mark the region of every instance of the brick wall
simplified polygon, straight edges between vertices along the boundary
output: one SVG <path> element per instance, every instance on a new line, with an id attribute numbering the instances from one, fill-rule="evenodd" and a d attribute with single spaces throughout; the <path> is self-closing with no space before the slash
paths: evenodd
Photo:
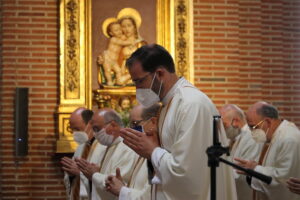
<path id="1" fill-rule="evenodd" d="M 300 17 L 300 1 L 277 0 L 194 0 L 194 25 L 195 33 L 194 38 L 195 42 L 194 46 L 195 50 L 195 81 L 197 86 L 209 95 L 218 106 L 228 103 L 234 103 L 247 110 L 250 105 L 259 100 L 263 100 L 272 103 L 279 109 L 281 116 L 295 122 L 300 126 L 300 118 L 299 114 L 300 106 L 299 80 L 300 72 L 300 25 L 299 21 Z"/>
<path id="2" fill-rule="evenodd" d="M 57 160 L 54 156 L 57 133 L 56 127 L 55 112 L 58 102 L 59 79 L 58 50 L 58 0 L 2 0 L 1 46 L 2 50 L 0 58 L 1 65 L 0 144 L 0 196 L 4 199 L 64 199 L 64 191 L 61 172 Z M 279 107 L 281 115 L 300 124 L 300 78 L 300 40 L 300 2 L 287 0 L 260 1 L 256 0 L 194 0 L 195 80 L 197 86 L 209 95 L 218 106 L 228 103 L 235 103 L 245 109 L 251 104 L 259 100 L 266 100 Z M 15 160 L 13 149 L 13 102 L 15 87 L 29 87 L 29 154 L 25 159 Z"/>
<path id="3" fill-rule="evenodd" d="M 62 182 L 62 173 L 54 156 L 56 141 L 56 123 L 54 114 L 58 103 L 58 76 L 59 72 L 58 57 L 59 54 L 58 41 L 58 1 L 54 0 L 2 0 L 2 61 L 1 94 L 1 120 L 2 124 L 1 129 L 1 187 L 3 199 L 64 199 L 64 190 Z M 14 93 L 16 87 L 29 87 L 29 155 L 25 158 L 16 160 L 14 156 L 13 144 L 14 128 L 13 114 L 14 110 Z"/>

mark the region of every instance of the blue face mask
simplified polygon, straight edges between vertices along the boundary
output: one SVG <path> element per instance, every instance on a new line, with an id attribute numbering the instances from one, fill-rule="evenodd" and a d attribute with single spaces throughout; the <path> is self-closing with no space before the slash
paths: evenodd
<path id="1" fill-rule="evenodd" d="M 139 125 L 135 126 L 134 125 L 133 129 L 136 130 L 140 132 L 144 132 L 143 126 Z"/>

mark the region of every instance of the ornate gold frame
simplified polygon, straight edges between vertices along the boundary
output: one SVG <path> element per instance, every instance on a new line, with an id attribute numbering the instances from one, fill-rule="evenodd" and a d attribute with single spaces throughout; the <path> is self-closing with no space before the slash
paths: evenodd
<path id="1" fill-rule="evenodd" d="M 120 95 L 134 95 L 136 90 L 132 87 L 128 87 L 120 89 L 100 89 L 96 91 L 92 91 L 91 86 L 91 33 L 92 29 L 91 24 L 91 8 L 92 0 L 61 0 L 60 3 L 60 101 L 57 113 L 58 117 L 58 136 L 56 153 L 67 153 L 72 152 L 76 149 L 76 145 L 71 134 L 68 129 L 69 119 L 70 113 L 78 107 L 83 107 L 92 108 L 93 99 L 101 107 L 105 104 L 107 100 Z M 194 78 L 193 63 L 193 11 L 192 0 L 157 0 L 157 43 L 165 47 L 172 55 L 175 59 L 177 74 L 185 77 L 192 82 Z"/>

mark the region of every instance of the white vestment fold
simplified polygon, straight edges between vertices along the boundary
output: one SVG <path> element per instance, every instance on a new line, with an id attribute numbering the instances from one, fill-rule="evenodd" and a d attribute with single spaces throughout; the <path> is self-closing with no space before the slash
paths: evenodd
<path id="1" fill-rule="evenodd" d="M 123 187 L 119 196 L 119 200 L 150 200 L 150 188 L 151 188 L 148 182 L 148 178 L 147 161 L 145 158 L 140 158 L 136 165 L 129 183 L 128 187 L 124 190 L 123 191 Z"/>
<path id="2" fill-rule="evenodd" d="M 231 154 L 232 159 L 235 158 L 241 158 L 247 160 L 254 160 L 258 162 L 259 156 L 262 149 L 263 145 L 255 142 L 252 137 L 251 132 L 247 124 L 242 127 L 241 132 L 238 136 L 233 146 Z M 239 200 L 252 200 L 252 195 L 253 191 L 246 181 L 246 177 L 245 175 L 241 175 L 236 173 L 235 169 L 233 169 L 234 171 L 235 183 L 236 181 L 237 196 Z"/>
<path id="3" fill-rule="evenodd" d="M 213 125 L 213 116 L 218 114 L 217 109 L 208 97 L 183 78 L 180 78 L 163 100 L 164 107 L 161 112 L 159 120 L 159 131 L 162 148 L 166 150 L 162 155 L 157 162 L 152 160 L 157 177 L 161 180 L 161 184 L 154 184 L 152 192 L 152 199 L 167 200 L 181 200 L 185 199 L 194 200 L 210 200 L 210 169 L 208 166 L 208 159 L 206 153 L 206 149 L 212 145 Z M 217 199 L 221 200 L 235 200 L 236 196 L 235 183 L 233 177 L 232 169 L 221 162 L 217 170 Z M 224 146 L 228 146 L 228 141 L 223 127 L 219 136 L 220 141 Z"/>
<path id="4" fill-rule="evenodd" d="M 105 180 L 108 175 L 116 175 L 116 168 L 120 168 L 121 174 L 125 183 L 128 183 L 132 173 L 134 165 L 138 158 L 138 155 L 121 141 L 117 139 L 110 147 L 106 147 L 105 154 L 101 157 L 101 161 L 99 162 L 100 166 L 100 172 L 94 173 L 92 177 L 92 189 L 91 200 L 100 200 L 117 199 L 117 197 L 112 194 L 105 189 Z"/>
<path id="5" fill-rule="evenodd" d="M 300 177 L 300 172 L 299 168 L 300 160 L 300 132 L 294 123 L 289 122 L 284 119 L 276 130 L 272 138 L 271 143 L 265 155 L 262 165 L 256 166 L 255 171 L 259 172 L 272 177 L 272 181 L 270 185 L 268 185 L 252 177 L 251 187 L 257 191 L 257 200 L 300 200 L 300 195 L 298 195 L 289 191 L 286 185 L 287 179 L 291 177 Z"/>
<path id="6" fill-rule="evenodd" d="M 101 153 L 101 152 L 105 150 L 103 145 L 101 145 L 95 140 L 92 145 L 91 149 L 86 160 L 95 164 L 99 162 L 99 156 Z M 87 187 L 89 181 L 88 180 L 80 171 L 80 199 L 85 199 L 89 198 Z M 70 192 L 71 191 L 71 187 L 69 175 L 66 172 L 64 176 L 64 181 L 66 189 L 66 192 L 68 196 L 68 199 L 72 200 L 72 196 Z M 80 158 L 82 154 L 85 147 L 86 143 L 84 143 L 79 145 L 78 145 L 77 149 L 76 149 L 72 158 L 72 159 L 79 158 Z"/>

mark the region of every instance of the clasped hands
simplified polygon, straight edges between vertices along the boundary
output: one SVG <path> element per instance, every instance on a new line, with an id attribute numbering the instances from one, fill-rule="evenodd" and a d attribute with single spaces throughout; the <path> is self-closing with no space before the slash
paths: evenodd
<path id="1" fill-rule="evenodd" d="M 118 167 L 116 170 L 116 175 L 110 175 L 106 178 L 105 182 L 105 186 L 106 190 L 111 192 L 112 193 L 117 196 L 119 196 L 121 189 L 124 186 L 126 186 L 121 175 L 120 169 Z"/>
<path id="2" fill-rule="evenodd" d="M 66 172 L 71 176 L 78 176 L 80 173 L 80 171 L 75 161 L 72 159 L 68 157 L 64 157 L 61 159 L 62 169 Z"/>
<path id="3" fill-rule="evenodd" d="M 91 163 L 86 160 L 82 158 L 75 158 L 76 163 L 80 171 L 90 180 L 92 179 L 93 174 L 100 171 L 100 167 L 97 165 L 93 163 Z"/>
<path id="4" fill-rule="evenodd" d="M 82 158 L 75 158 L 75 160 L 72 159 L 67 157 L 64 157 L 61 159 L 62 169 L 65 171 L 70 175 L 72 176 L 76 176 L 80 175 L 80 171 L 89 179 L 91 180 L 92 176 L 95 172 L 99 172 L 99 166 L 93 163 L 89 163 L 89 162 Z"/>
<path id="5" fill-rule="evenodd" d="M 295 178 L 291 177 L 287 180 L 286 184 L 287 182 L 287 186 L 290 191 L 299 195 L 300 195 L 300 178 Z"/>
<path id="6" fill-rule="evenodd" d="M 125 144 L 133 150 L 138 154 L 143 157 L 149 159 L 151 159 L 151 155 L 153 151 L 156 147 L 159 147 L 159 142 L 157 136 L 158 135 L 150 135 L 143 132 L 137 131 L 133 129 L 129 128 L 123 128 L 119 131 L 121 132 L 121 136 L 124 140 L 123 143 Z"/>

